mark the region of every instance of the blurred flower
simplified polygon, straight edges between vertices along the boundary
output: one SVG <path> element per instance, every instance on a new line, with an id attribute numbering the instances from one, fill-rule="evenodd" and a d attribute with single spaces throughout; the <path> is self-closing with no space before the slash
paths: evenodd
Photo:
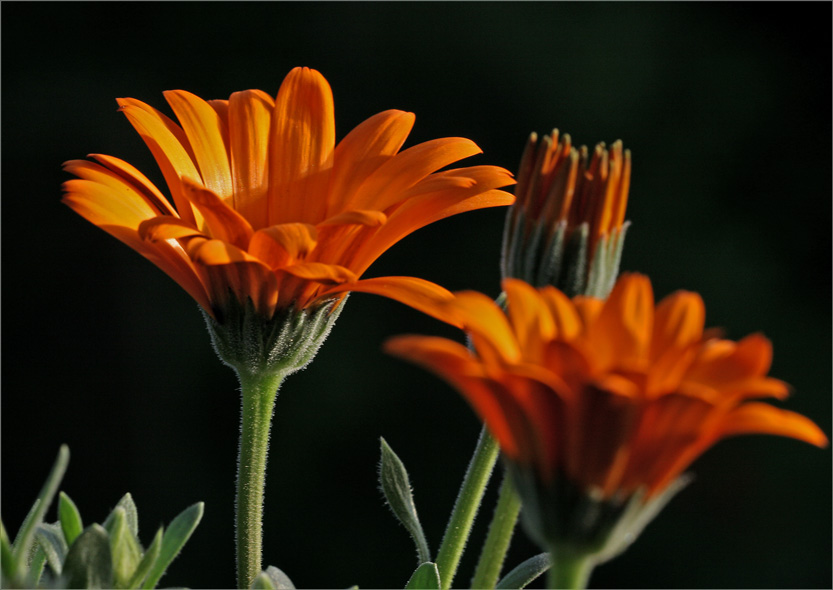
<path id="1" fill-rule="evenodd" d="M 771 343 L 758 333 L 733 343 L 704 332 L 705 307 L 698 294 L 680 291 L 655 304 L 649 278 L 633 274 L 620 277 L 607 301 L 581 296 L 570 299 L 553 287 L 535 288 L 520 280 L 506 279 L 503 286 L 509 302 L 506 314 L 486 296 L 475 292 L 459 292 L 451 304 L 470 337 L 475 352 L 444 338 L 405 335 L 388 341 L 387 351 L 420 364 L 447 380 L 465 396 L 500 444 L 522 499 L 524 521 L 530 534 L 545 547 L 570 547 L 575 554 L 593 555 L 594 564 L 621 552 L 675 489 L 681 473 L 708 448 L 727 436 L 758 433 L 786 436 L 824 447 L 828 438 L 808 418 L 751 399 L 769 397 L 785 399 L 789 386 L 767 375 L 771 361 Z"/>
<path id="2" fill-rule="evenodd" d="M 606 298 L 616 279 L 627 225 L 624 220 L 630 182 L 631 164 L 630 151 L 623 150 L 621 141 L 616 141 L 609 150 L 600 142 L 590 155 L 585 145 L 577 150 L 566 133 L 559 139 L 558 129 L 549 136 L 544 136 L 539 143 L 537 134 L 531 133 L 521 160 L 516 191 L 517 201 L 508 211 L 503 241 L 502 272 L 504 278 L 520 278 L 535 286 L 553 285 L 571 296 L 581 294 Z"/>
<path id="3" fill-rule="evenodd" d="M 338 300 L 348 291 L 363 291 L 386 295 L 422 310 L 423 300 L 450 295 L 437 285 L 409 277 L 358 279 L 383 252 L 416 229 L 451 215 L 480 208 L 510 204 L 514 197 L 496 189 L 513 183 L 509 172 L 491 165 L 436 171 L 481 151 L 472 141 L 462 138 L 435 139 L 399 152 L 414 122 L 414 114 L 395 110 L 384 111 L 363 122 L 336 145 L 332 91 L 325 78 L 314 69 L 296 68 L 287 75 L 275 99 L 260 90 L 237 91 L 227 100 L 206 101 L 181 89 L 164 93 L 180 124 L 144 103 L 131 98 L 118 100 L 121 110 L 149 146 L 165 178 L 173 204 L 136 168 L 115 157 L 93 154 L 94 161 L 76 160 L 65 163 L 65 169 L 80 178 L 65 182 L 63 201 L 79 214 L 144 255 L 181 285 L 213 319 L 222 322 L 229 306 L 251 304 L 259 316 L 266 319 L 285 308 L 309 309 Z"/>

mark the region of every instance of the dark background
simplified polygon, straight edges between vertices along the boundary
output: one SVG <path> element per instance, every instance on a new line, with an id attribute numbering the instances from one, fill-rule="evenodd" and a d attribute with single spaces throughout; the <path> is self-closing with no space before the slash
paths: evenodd
<path id="1" fill-rule="evenodd" d="M 127 490 L 139 505 L 142 542 L 192 502 L 206 501 L 205 519 L 163 581 L 165 586 L 220 587 L 233 585 L 233 501 L 239 406 L 235 375 L 215 359 L 196 304 L 151 264 L 59 203 L 62 162 L 94 151 L 124 158 L 161 183 L 161 176 L 139 136 L 116 110 L 115 97 L 136 97 L 168 112 L 161 91 L 181 87 L 206 98 L 226 98 L 235 90 L 260 88 L 274 95 L 287 71 L 300 64 L 319 69 L 333 86 L 338 138 L 364 119 L 388 107 L 414 111 L 418 120 L 407 146 L 440 136 L 469 136 L 486 152 L 469 163 L 499 165 L 515 170 L 527 133 L 559 127 L 581 144 L 623 139 L 635 159 L 628 219 L 633 220 L 622 267 L 651 275 L 658 298 L 682 287 L 700 292 L 707 303 L 707 324 L 726 327 L 731 339 L 762 330 L 776 344 L 772 373 L 796 388 L 786 407 L 809 416 L 831 433 L 831 3 L 424 3 L 183 3 L 2 3 L 2 513 L 7 529 L 16 531 L 42 484 L 61 442 L 69 444 L 73 457 L 62 488 L 76 501 L 87 523 L 101 520 Z M 356 293 L 312 367 L 286 381 L 277 403 L 267 488 L 264 562 L 283 568 L 299 587 L 402 587 L 416 563 L 410 539 L 385 508 L 376 487 L 377 438 L 383 435 L 409 467 L 420 515 L 435 552 L 480 426 L 458 394 L 427 373 L 382 353 L 381 344 L 388 337 L 409 331 L 458 337 L 458 333 L 395 302 Z M 697 479 L 677 497 L 627 553 L 594 572 L 592 587 L 831 587 L 831 455 L 794 440 L 758 436 L 723 441 L 693 466 Z M 486 210 L 443 221 L 404 240 L 372 266 L 367 276 L 410 275 L 433 280 L 453 290 L 474 288 L 496 296 L 503 210 Z M 488 518 L 483 517 L 457 583 L 467 583 Z M 518 531 L 510 567 L 537 551 Z M 491 514 L 494 483 L 483 511 Z"/>

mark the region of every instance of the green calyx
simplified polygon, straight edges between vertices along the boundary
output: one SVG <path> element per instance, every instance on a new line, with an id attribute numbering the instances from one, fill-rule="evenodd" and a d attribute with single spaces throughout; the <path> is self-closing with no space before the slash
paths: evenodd
<path id="1" fill-rule="evenodd" d="M 557 547 L 559 553 L 585 557 L 595 564 L 603 563 L 622 553 L 639 535 L 645 527 L 678 492 L 691 481 L 685 476 L 679 478 L 660 494 L 647 499 L 643 489 L 629 495 L 605 498 L 591 490 L 587 490 L 573 483 L 562 473 L 557 474 L 550 484 L 543 483 L 534 471 L 507 461 L 507 468 L 523 502 L 522 523 L 529 536 L 544 549 L 552 550 Z"/>
<path id="2" fill-rule="evenodd" d="M 583 223 L 575 227 L 569 227 L 566 221 L 561 221 L 549 228 L 541 220 L 529 222 L 522 210 L 508 215 L 504 238 L 501 266 L 503 277 L 519 278 L 536 287 L 548 285 L 554 286 L 570 297 L 578 295 L 606 298 L 613 286 L 617 276 L 628 223 L 591 243 L 588 223 Z"/>
<path id="3" fill-rule="evenodd" d="M 329 300 L 310 308 L 300 309 L 293 307 L 278 309 L 272 317 L 265 317 L 256 311 L 250 299 L 244 305 L 232 298 L 230 303 L 223 308 L 216 319 L 203 311 L 214 348 L 221 360 L 240 374 L 258 375 L 275 374 L 283 377 L 303 368 L 311 361 L 326 338 L 344 306 L 345 298 Z"/>

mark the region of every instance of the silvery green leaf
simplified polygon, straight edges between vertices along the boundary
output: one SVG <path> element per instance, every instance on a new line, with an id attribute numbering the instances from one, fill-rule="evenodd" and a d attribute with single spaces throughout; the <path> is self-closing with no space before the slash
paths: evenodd
<path id="1" fill-rule="evenodd" d="M 164 533 L 159 556 L 154 562 L 142 587 L 146 589 L 154 588 L 172 561 L 176 557 L 199 523 L 202 517 L 204 509 L 204 504 L 200 502 L 186 509 L 175 518 Z"/>
<path id="2" fill-rule="evenodd" d="M 11 544 L 4 525 L 0 519 L 0 570 L 6 579 L 11 579 L 15 574 L 13 553 Z"/>
<path id="3" fill-rule="evenodd" d="M 111 514 L 109 536 L 113 567 L 114 582 L 116 587 L 120 588 L 127 587 L 142 558 L 142 549 L 130 527 L 127 512 L 123 507 L 117 506 Z"/>
<path id="4" fill-rule="evenodd" d="M 44 515 L 49 507 L 66 470 L 69 460 L 69 450 L 66 445 L 62 445 L 48 477 L 41 490 L 35 503 L 21 526 L 12 546 L 15 569 L 18 572 L 24 560 L 28 558 L 30 549 L 33 542 L 36 528 L 42 521 Z"/>
<path id="5" fill-rule="evenodd" d="M 161 549 L 164 529 L 160 527 L 155 536 L 151 544 L 140 561 L 127 585 L 127 588 L 139 588 L 159 556 Z"/>
<path id="6" fill-rule="evenodd" d="M 113 588 L 113 569 L 109 538 L 106 530 L 98 524 L 93 524 L 83 531 L 69 549 L 64 564 L 62 577 L 67 588 Z"/>
<path id="7" fill-rule="evenodd" d="M 404 465 L 382 437 L 380 438 L 381 446 L 381 458 L 379 475 L 380 487 L 393 513 L 411 535 L 416 545 L 419 562 L 424 563 L 431 561 L 428 545 L 416 511 L 408 475 Z"/>
<path id="8" fill-rule="evenodd" d="M 138 536 L 138 515 L 136 506 L 129 491 L 120 500 L 112 512 L 108 516 L 103 525 L 106 529 L 110 530 L 109 526 L 116 510 L 120 508 L 124 510 L 127 525 L 134 536 Z"/>
<path id="9" fill-rule="evenodd" d="M 67 551 L 67 544 L 64 538 L 63 533 L 59 524 L 49 524 L 41 523 L 36 530 L 35 538 L 38 545 L 45 555 L 49 566 L 56 575 L 61 575 L 62 567 Z"/>
<path id="10" fill-rule="evenodd" d="M 278 568 L 270 565 L 266 570 L 257 576 L 252 583 L 251 588 L 278 590 L 295 590 L 295 586 L 287 575 L 283 571 Z"/>
<path id="11" fill-rule="evenodd" d="M 502 579 L 496 584 L 496 589 L 523 589 L 530 583 L 536 579 L 550 568 L 550 555 L 547 553 L 541 553 L 523 562 L 511 571 Z"/>
<path id="12" fill-rule="evenodd" d="M 420 565 L 411 576 L 405 588 L 408 590 L 439 590 L 441 587 L 440 575 L 436 564 L 432 562 L 427 562 Z"/>
<path id="13" fill-rule="evenodd" d="M 71 546 L 75 539 L 80 535 L 83 530 L 83 523 L 79 511 L 74 503 L 66 493 L 60 491 L 59 496 L 59 505 L 58 510 L 60 522 L 64 538 L 67 544 Z"/>

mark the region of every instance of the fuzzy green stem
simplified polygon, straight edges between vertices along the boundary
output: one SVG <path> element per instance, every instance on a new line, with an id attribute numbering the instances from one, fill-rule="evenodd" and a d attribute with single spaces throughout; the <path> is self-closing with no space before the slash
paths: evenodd
<path id="1" fill-rule="evenodd" d="M 443 590 L 448 590 L 451 586 L 484 493 L 499 453 L 499 447 L 496 441 L 484 427 L 481 432 L 476 448 L 468 467 L 446 529 L 436 561 Z"/>
<path id="2" fill-rule="evenodd" d="M 520 498 L 509 477 L 505 474 L 500 490 L 497 504 L 481 554 L 471 584 L 471 588 L 480 589 L 494 589 L 497 582 L 515 529 L 521 506 Z"/>
<path id="3" fill-rule="evenodd" d="M 278 389 L 283 378 L 283 373 L 249 374 L 240 371 L 238 375 L 240 380 L 242 396 L 241 431 L 238 466 L 236 509 L 236 544 L 238 589 L 249 588 L 253 580 L 262 570 L 262 523 L 266 468 L 272 412 Z"/>
<path id="4" fill-rule="evenodd" d="M 548 572 L 547 588 L 554 589 L 584 590 L 587 586 L 591 572 L 595 564 L 590 555 L 574 551 L 564 547 L 554 546 L 550 548 L 551 566 Z"/>

